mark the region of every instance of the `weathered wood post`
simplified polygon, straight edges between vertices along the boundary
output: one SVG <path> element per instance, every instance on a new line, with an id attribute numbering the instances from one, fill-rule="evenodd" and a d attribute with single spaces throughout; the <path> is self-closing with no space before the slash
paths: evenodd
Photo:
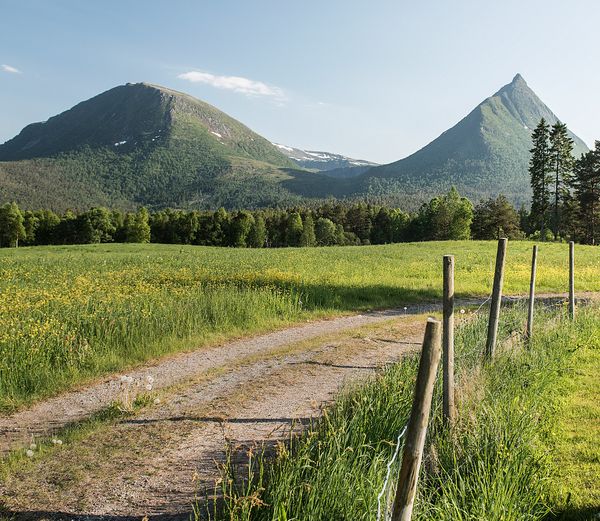
<path id="1" fill-rule="evenodd" d="M 574 282 L 574 241 L 570 241 L 569 244 L 569 315 L 571 320 L 574 320 L 575 316 L 575 305 Z"/>
<path id="2" fill-rule="evenodd" d="M 443 258 L 443 362 L 443 415 L 447 424 L 452 425 L 455 418 L 454 391 L 454 256 L 446 254 Z"/>
<path id="3" fill-rule="evenodd" d="M 526 331 L 526 336 L 528 339 L 531 338 L 532 334 L 534 311 L 535 291 L 535 286 L 537 266 L 537 260 L 538 246 L 534 244 L 532 252 L 532 263 L 531 268 L 530 289 L 529 294 L 528 313 Z"/>
<path id="4" fill-rule="evenodd" d="M 434 385 L 441 355 L 441 322 L 431 318 L 427 322 L 419 366 L 410 418 L 408 423 L 401 467 L 398 484 L 391 517 L 391 521 L 407 521 L 411 520 L 419 473 L 431 407 Z"/>
<path id="5" fill-rule="evenodd" d="M 488 327 L 486 350 L 486 355 L 488 359 L 493 358 L 495 352 L 500 311 L 501 305 L 505 258 L 507 245 L 507 238 L 501 238 L 498 242 L 493 288 Z"/>

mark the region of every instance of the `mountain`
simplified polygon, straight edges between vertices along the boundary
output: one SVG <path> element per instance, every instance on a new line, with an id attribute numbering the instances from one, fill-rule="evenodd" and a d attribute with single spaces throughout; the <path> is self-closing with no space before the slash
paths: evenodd
<path id="1" fill-rule="evenodd" d="M 456 186 L 460 192 L 475 201 L 502 193 L 518 204 L 528 202 L 530 194 L 528 164 L 532 130 L 543 116 L 551 124 L 558 118 L 536 95 L 518 74 L 512 82 L 481 103 L 460 122 L 423 148 L 406 158 L 387 165 L 375 166 L 367 162 L 325 152 L 307 151 L 272 143 L 216 108 L 189 95 L 147 83 L 127 84 L 113 88 L 43 122 L 28 125 L 15 137 L 0 146 L 0 201 L 15 201 L 24 208 L 83 209 L 98 205 L 127 209 L 143 205 L 153 209 L 168 207 L 192 209 L 241 208 L 296 205 L 308 199 L 335 197 L 366 198 L 415 210 L 422 201 Z M 585 143 L 573 134 L 576 155 L 588 150 Z"/>
<path id="2" fill-rule="evenodd" d="M 152 207 L 195 207 L 242 206 L 249 207 L 296 203 L 302 197 L 285 188 L 282 183 L 303 176 L 296 164 L 269 141 L 214 107 L 188 95 L 162 87 L 145 83 L 118 86 L 88 100 L 44 122 L 28 125 L 17 136 L 0 146 L 0 199 L 15 200 L 25 207 L 73 208 L 78 209 L 100 204 L 128 208 L 143 204 Z M 311 194 L 309 185 L 303 195 Z"/>
<path id="3" fill-rule="evenodd" d="M 273 143 L 278 149 L 298 166 L 304 169 L 320 171 L 329 176 L 332 171 L 336 172 L 333 177 L 352 177 L 364 172 L 369 168 L 377 165 L 376 163 L 364 160 L 354 159 L 338 154 L 322 151 L 304 150 L 276 143 Z M 343 169 L 348 169 L 347 175 L 340 174 Z"/>
<path id="4" fill-rule="evenodd" d="M 453 185 L 463 194 L 475 200 L 503 193 L 517 203 L 526 202 L 530 195 L 528 171 L 529 151 L 531 147 L 531 133 L 542 117 L 552 124 L 559 119 L 540 99 L 527 84 L 521 75 L 517 74 L 511 82 L 481 103 L 462 120 L 423 148 L 402 160 L 370 169 L 359 178 L 355 192 L 391 197 L 394 193 L 425 198 L 447 190 Z M 587 151 L 587 145 L 575 135 L 571 134 L 575 147 L 575 156 Z"/>

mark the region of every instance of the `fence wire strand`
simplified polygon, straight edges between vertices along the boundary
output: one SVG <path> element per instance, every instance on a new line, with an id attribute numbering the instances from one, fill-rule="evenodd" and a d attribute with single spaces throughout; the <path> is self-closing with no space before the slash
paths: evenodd
<path id="1" fill-rule="evenodd" d="M 381 505 L 381 501 L 383 497 L 388 489 L 388 486 L 392 472 L 392 468 L 399 454 L 401 445 L 401 441 L 405 434 L 408 426 L 408 421 L 398 435 L 395 450 L 392 458 L 388 461 L 386 477 L 382 488 L 377 499 L 378 506 L 377 511 L 377 521 L 381 521 L 382 510 Z M 386 521 L 391 517 L 388 512 L 389 498 L 389 492 L 385 504 L 385 521 Z"/>

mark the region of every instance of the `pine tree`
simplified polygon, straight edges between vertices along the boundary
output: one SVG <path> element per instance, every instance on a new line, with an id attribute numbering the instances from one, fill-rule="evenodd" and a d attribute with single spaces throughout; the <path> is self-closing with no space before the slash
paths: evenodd
<path id="1" fill-rule="evenodd" d="M 373 226 L 371 230 L 371 244 L 387 244 L 393 242 L 393 233 L 391 212 L 388 208 L 382 207 L 378 212 L 373 221 Z"/>
<path id="2" fill-rule="evenodd" d="M 553 229 L 554 239 L 557 240 L 562 228 L 561 211 L 561 203 L 568 203 L 570 195 L 569 188 L 571 181 L 574 160 L 573 155 L 573 140 L 569 137 L 567 125 L 557 121 L 552 127 L 549 137 L 550 141 L 550 167 L 553 175 L 554 193 L 554 206 Z"/>
<path id="3" fill-rule="evenodd" d="M 600 243 L 600 141 L 596 141 L 595 150 L 590 151 L 583 155 L 576 162 L 574 172 L 574 179 L 573 183 L 575 191 L 575 196 L 579 205 L 580 221 L 580 225 L 582 229 L 584 242 L 591 244 L 595 244 Z"/>
<path id="4" fill-rule="evenodd" d="M 542 240 L 544 240 L 547 221 L 547 214 L 549 207 L 549 185 L 551 181 L 549 165 L 550 160 L 549 139 L 549 126 L 543 117 L 540 122 L 532 134 L 533 147 L 530 151 L 532 155 L 530 161 L 529 168 L 530 180 L 532 191 L 531 222 L 535 223 L 534 227 L 540 230 Z"/>
<path id="5" fill-rule="evenodd" d="M 52 244 L 57 242 L 56 232 L 61 222 L 61 218 L 57 214 L 50 210 L 40 210 L 35 212 L 38 222 L 38 224 L 35 235 L 35 243 L 38 245 L 45 245 Z"/>
<path id="6" fill-rule="evenodd" d="M 473 220 L 471 228 L 473 239 L 480 240 L 487 240 L 498 239 L 501 237 L 506 237 L 510 239 L 519 239 L 523 238 L 523 233 L 520 228 L 520 220 L 519 215 L 514 207 L 507 199 L 504 195 L 500 195 L 495 199 L 491 198 L 486 201 L 483 201 L 475 207 Z"/>
<path id="7" fill-rule="evenodd" d="M 372 223 L 369 208 L 364 204 L 357 204 L 348 210 L 345 221 L 346 223 L 345 229 L 355 234 L 363 244 L 368 244 L 370 239 Z"/>

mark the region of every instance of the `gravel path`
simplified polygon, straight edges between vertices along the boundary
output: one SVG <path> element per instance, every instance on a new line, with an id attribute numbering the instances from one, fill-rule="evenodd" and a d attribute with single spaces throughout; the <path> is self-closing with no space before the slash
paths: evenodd
<path id="1" fill-rule="evenodd" d="M 290 337 L 279 352 L 275 348 L 268 357 L 227 368 L 210 379 L 180 387 L 161 402 L 108 429 L 100 429 L 81 441 L 57 449 L 50 455 L 11 475 L 0 487 L 0 492 L 10 515 L 20 519 L 140 519 L 145 516 L 158 519 L 187 519 L 197 490 L 211 490 L 219 472 L 215 461 L 223 461 L 226 442 L 252 444 L 266 440 L 273 441 L 285 437 L 293 426 L 319 415 L 323 405 L 331 401 L 344 385 L 372 373 L 383 364 L 395 361 L 411 350 L 418 350 L 422 338 L 423 318 L 410 315 L 400 318 L 396 312 L 341 319 L 319 323 L 326 336 L 290 352 L 284 352 Z M 351 330 L 340 338 L 330 339 L 341 327 Z M 378 324 L 378 330 L 356 330 L 357 327 Z M 386 323 L 381 322 L 395 317 L 399 319 Z"/>
<path id="2" fill-rule="evenodd" d="M 252 356 L 263 354 L 293 343 L 330 333 L 341 331 L 379 322 L 405 314 L 420 313 L 432 306 L 412 306 L 408 310 L 400 309 L 362 314 L 314 322 L 247 339 L 226 343 L 209 348 L 180 354 L 148 364 L 127 373 L 110 377 L 81 389 L 65 393 L 8 416 L 0 417 L 0 454 L 28 445 L 33 437 L 48 437 L 60 429 L 89 417 L 122 397 L 124 384 L 128 386 L 132 399 L 138 392 L 144 392 L 148 377 L 152 378 L 153 389 L 157 390 L 179 384 L 198 376 Z M 121 376 L 130 377 L 136 383 L 132 386 L 123 383 Z"/>
<path id="3" fill-rule="evenodd" d="M 359 380 L 386 363 L 395 361 L 411 350 L 417 350 L 422 339 L 423 317 L 416 315 L 436 309 L 435 305 L 350 316 L 314 322 L 264 335 L 177 355 L 36 404 L 30 408 L 0 419 L 0 452 L 29 445 L 33 436 L 45 437 L 70 424 L 88 417 L 121 397 L 123 375 L 143 384 L 132 389 L 142 391 L 148 376 L 152 376 L 154 389 L 162 399 L 127 420 L 97 429 L 77 441 L 53 449 L 46 456 L 25 462 L 0 483 L 0 513 L 16 519 L 98 519 L 116 521 L 148 517 L 156 519 L 187 519 L 197 490 L 211 489 L 218 474 L 216 462 L 223 462 L 226 442 L 249 444 L 280 439 L 308 419 L 319 415 L 324 404 L 329 403 L 347 382 Z M 477 305 L 476 299 L 456 304 Z M 539 298 L 556 299 L 552 294 Z"/>

